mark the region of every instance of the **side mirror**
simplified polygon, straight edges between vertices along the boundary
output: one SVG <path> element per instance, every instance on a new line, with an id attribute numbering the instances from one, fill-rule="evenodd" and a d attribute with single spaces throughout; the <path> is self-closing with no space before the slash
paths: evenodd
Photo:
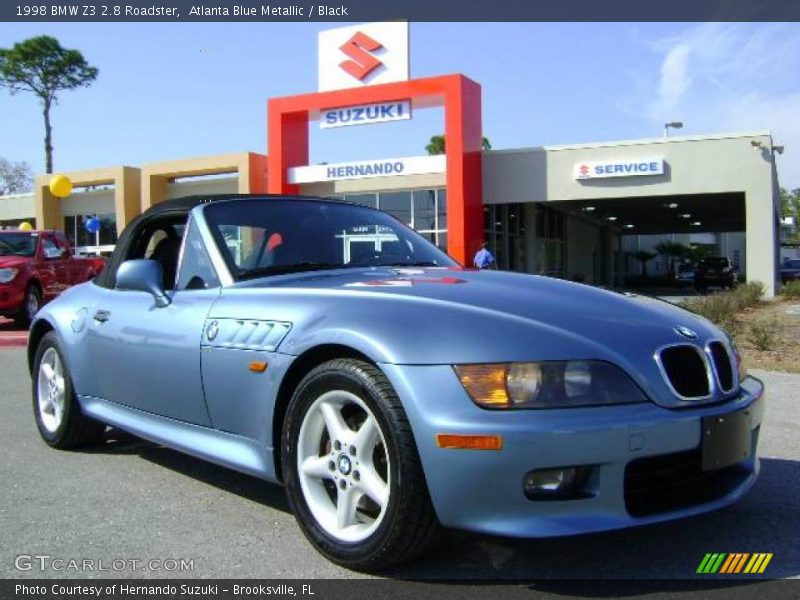
<path id="1" fill-rule="evenodd" d="M 127 291 L 140 291 L 153 295 L 157 307 L 166 307 L 171 303 L 163 288 L 163 277 L 162 266 L 158 261 L 143 259 L 136 259 L 123 262 L 118 269 L 116 277 L 116 289 Z"/>

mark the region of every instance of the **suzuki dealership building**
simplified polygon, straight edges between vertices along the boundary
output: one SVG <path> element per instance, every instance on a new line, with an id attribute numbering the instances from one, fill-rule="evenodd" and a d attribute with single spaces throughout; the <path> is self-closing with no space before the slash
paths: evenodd
<path id="1" fill-rule="evenodd" d="M 127 222 L 145 209 L 165 199 L 192 194 L 229 193 L 297 193 L 340 198 L 379 208 L 398 217 L 467 265 L 485 238 L 502 268 L 574 279 L 597 285 L 621 286 L 626 274 L 639 273 L 639 265 L 628 253 L 649 248 L 664 238 L 685 243 L 709 244 L 713 252 L 727 255 L 749 279 L 766 283 L 768 295 L 775 294 L 778 258 L 779 202 L 773 142 L 769 131 L 482 151 L 481 87 L 463 74 L 410 80 L 408 73 L 408 25 L 404 23 L 374 23 L 321 32 L 318 92 L 268 100 L 268 153 L 246 152 L 65 173 L 77 188 L 67 199 L 54 198 L 48 189 L 49 176 L 37 177 L 34 193 L 0 199 L 0 225 L 11 226 L 34 219 L 37 227 L 62 229 L 84 251 L 108 251 Z M 373 160 L 319 165 L 309 164 L 309 129 L 373 125 L 412 118 L 415 111 L 430 107 L 444 108 L 445 155 L 377 158 Z M 90 234 L 83 225 L 87 217 L 99 217 L 101 230 Z M 667 267 L 656 262 L 650 273 Z"/>

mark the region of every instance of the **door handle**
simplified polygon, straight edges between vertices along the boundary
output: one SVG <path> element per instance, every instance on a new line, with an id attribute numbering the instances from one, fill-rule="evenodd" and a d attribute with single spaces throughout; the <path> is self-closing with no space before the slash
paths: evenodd
<path id="1" fill-rule="evenodd" d="M 110 319 L 111 313 L 106 310 L 97 310 L 94 315 L 94 320 L 102 323 L 106 322 Z"/>

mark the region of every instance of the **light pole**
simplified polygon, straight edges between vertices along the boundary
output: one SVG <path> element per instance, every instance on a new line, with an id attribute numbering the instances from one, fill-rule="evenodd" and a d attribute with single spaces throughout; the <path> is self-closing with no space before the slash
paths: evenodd
<path id="1" fill-rule="evenodd" d="M 665 138 L 669 136 L 668 128 L 681 129 L 683 126 L 683 122 L 679 121 L 669 122 L 664 124 L 664 131 L 663 135 Z"/>

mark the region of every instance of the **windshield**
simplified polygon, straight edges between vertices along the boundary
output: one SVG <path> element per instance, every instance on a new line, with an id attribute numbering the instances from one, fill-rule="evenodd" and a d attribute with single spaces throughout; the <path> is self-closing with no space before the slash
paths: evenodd
<path id="1" fill-rule="evenodd" d="M 38 236 L 28 233 L 16 233 L 0 232 L 0 256 L 14 256 L 33 257 L 36 251 Z"/>
<path id="2" fill-rule="evenodd" d="M 386 213 L 363 207 L 341 203 L 294 199 L 244 199 L 208 205 L 204 210 L 205 217 L 237 278 L 242 279 L 266 275 L 327 269 L 384 266 L 456 266 L 456 262 L 417 233 Z"/>

